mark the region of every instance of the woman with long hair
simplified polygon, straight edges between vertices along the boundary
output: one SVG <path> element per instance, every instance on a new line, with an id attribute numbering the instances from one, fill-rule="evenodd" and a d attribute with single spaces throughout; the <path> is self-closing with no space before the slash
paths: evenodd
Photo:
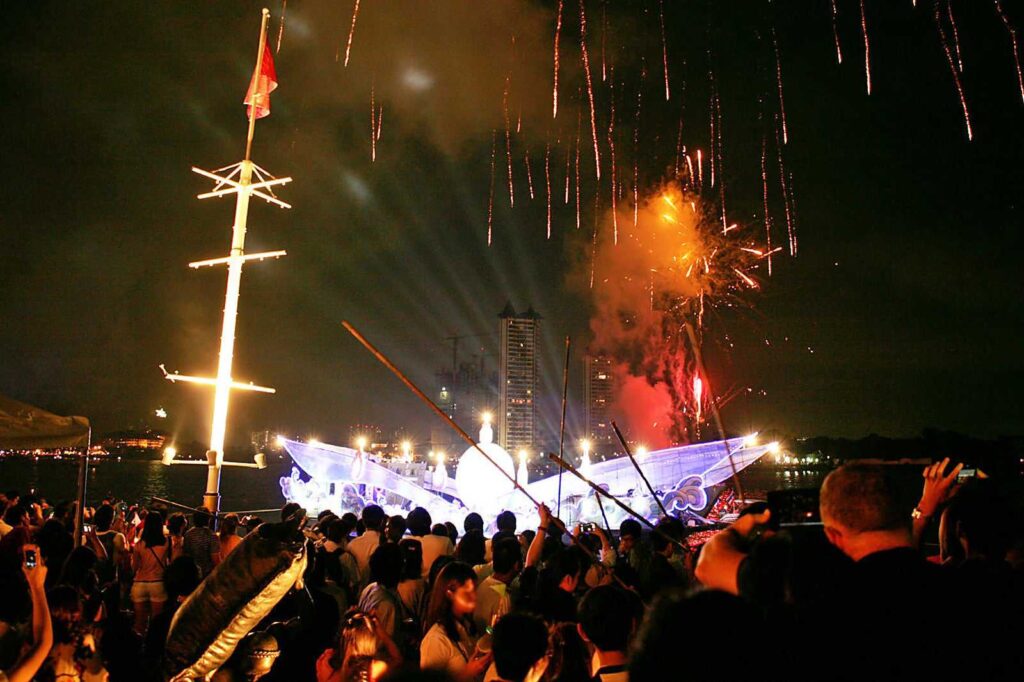
<path id="1" fill-rule="evenodd" d="M 379 626 L 374 616 L 354 608 L 348 610 L 342 619 L 338 646 L 327 650 L 321 655 L 316 664 L 317 682 L 375 682 L 389 670 L 389 664 L 377 657 L 378 652 L 383 646 L 392 665 L 396 667 L 401 663 L 400 655 L 394 643 Z"/>
<path id="2" fill-rule="evenodd" d="M 229 513 L 221 520 L 218 532 L 220 547 L 220 560 L 223 561 L 229 553 L 241 543 L 242 538 L 238 536 L 237 531 L 239 523 L 239 518 L 237 514 L 233 513 Z"/>
<path id="3" fill-rule="evenodd" d="M 169 543 L 164 534 L 163 515 L 156 510 L 146 514 L 140 538 L 134 548 L 131 561 L 134 577 L 131 593 L 135 618 L 135 631 L 141 635 L 145 635 L 150 615 L 154 616 L 160 613 L 167 599 L 163 581 L 165 568 L 169 562 Z"/>
<path id="4" fill-rule="evenodd" d="M 397 588 L 398 593 L 409 612 L 418 616 L 421 612 L 421 608 L 425 587 L 422 568 L 423 559 L 422 546 L 418 539 L 406 538 L 398 543 L 403 555 L 403 573 Z"/>
<path id="5" fill-rule="evenodd" d="M 170 562 L 183 555 L 183 537 L 188 525 L 187 519 L 182 513 L 178 512 L 171 515 L 168 519 L 167 524 L 168 536 L 170 543 Z"/>
<path id="6" fill-rule="evenodd" d="M 476 575 L 471 565 L 462 562 L 454 561 L 445 566 L 436 579 L 429 600 L 424 623 L 425 634 L 420 647 L 420 663 L 422 669 L 444 669 L 458 679 L 466 682 L 481 679 L 492 658 L 490 652 L 479 652 L 475 650 L 476 638 L 472 617 L 476 604 Z"/>

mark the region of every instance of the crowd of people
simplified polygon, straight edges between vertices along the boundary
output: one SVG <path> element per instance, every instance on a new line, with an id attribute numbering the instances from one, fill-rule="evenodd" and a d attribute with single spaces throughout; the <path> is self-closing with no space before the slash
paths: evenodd
<path id="1" fill-rule="evenodd" d="M 894 482 L 892 466 L 851 464 L 830 472 L 820 491 L 820 524 L 779 525 L 777 511 L 764 504 L 751 504 L 734 524 L 695 548 L 685 541 L 690 529 L 674 518 L 661 518 L 651 529 L 632 518 L 613 531 L 589 524 L 568 529 L 541 504 L 537 528 L 519 529 L 515 515 L 505 511 L 488 523 L 477 513 L 468 514 L 462 528 L 435 522 L 422 507 L 392 517 L 376 504 L 339 516 L 327 510 L 305 521 L 308 561 L 302 588 L 290 592 L 257 628 L 273 635 L 275 659 L 264 680 L 318 680 L 591 681 L 704 678 L 823 679 L 1021 679 L 1023 675 L 1024 531 L 1015 483 L 981 478 L 958 482 L 959 469 L 944 461 L 927 468 L 918 506 L 909 509 Z M 73 542 L 74 505 L 49 506 L 43 498 L 11 492 L 0 496 L 0 680 L 154 680 L 177 607 L 263 520 L 226 515 L 217 522 L 203 509 L 184 515 L 159 506 L 126 508 L 110 498 L 88 513 L 81 544 Z M 290 503 L 280 510 L 281 521 L 306 513 Z"/>

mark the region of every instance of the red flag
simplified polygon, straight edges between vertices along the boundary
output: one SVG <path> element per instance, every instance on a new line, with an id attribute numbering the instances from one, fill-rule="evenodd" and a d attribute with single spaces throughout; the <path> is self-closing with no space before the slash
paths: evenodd
<path id="1" fill-rule="evenodd" d="M 255 118 L 260 119 L 270 114 L 270 94 L 278 85 L 275 69 L 269 45 L 265 43 L 263 57 L 258 67 L 258 71 L 254 71 L 253 77 L 243 103 L 247 106 L 247 115 L 251 117 L 255 109 Z"/>

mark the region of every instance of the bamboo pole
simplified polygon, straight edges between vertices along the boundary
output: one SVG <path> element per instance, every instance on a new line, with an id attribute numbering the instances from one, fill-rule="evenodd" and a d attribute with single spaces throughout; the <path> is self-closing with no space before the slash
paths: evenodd
<path id="1" fill-rule="evenodd" d="M 653 533 L 657 534 L 685 551 L 689 551 L 689 548 L 683 543 L 666 534 L 660 530 L 645 517 L 623 503 L 618 498 L 591 481 L 570 464 L 553 453 L 550 453 L 549 458 L 561 467 L 581 480 L 594 490 L 599 496 L 603 495 L 613 502 L 622 509 L 648 527 Z"/>
<path id="2" fill-rule="evenodd" d="M 745 500 L 745 495 L 739 479 L 732 452 L 729 447 L 726 434 L 718 407 L 716 398 L 704 364 L 700 345 L 697 340 L 693 326 L 688 321 L 683 324 L 689 338 L 696 362 L 704 384 L 710 402 L 712 413 L 718 433 L 729 460 L 732 473 L 732 481 L 739 499 Z"/>
<path id="3" fill-rule="evenodd" d="M 636 460 L 615 421 L 612 421 L 611 424 L 614 432 L 629 459 L 658 505 L 663 515 L 668 516 L 669 515 L 660 498 L 657 494 Z"/>
<path id="4" fill-rule="evenodd" d="M 515 477 L 510 475 L 493 460 L 468 433 L 461 428 L 420 389 L 396 366 L 352 325 L 346 321 L 342 321 L 342 326 L 419 398 L 438 416 L 454 430 L 458 433 L 460 437 L 475 449 L 507 479 L 533 504 L 538 508 L 542 505 L 521 485 Z M 589 548 L 569 532 L 570 540 L 586 554 L 590 560 L 596 564 L 600 561 Z M 568 532 L 565 524 L 557 516 L 551 515 L 550 520 L 562 534 Z M 625 588 L 626 586 L 618 576 L 613 574 L 613 579 Z"/>
<path id="5" fill-rule="evenodd" d="M 568 378 L 569 372 L 570 352 L 571 340 L 569 336 L 565 336 L 565 356 L 563 368 L 563 389 L 562 396 L 558 454 L 559 458 L 563 456 L 565 424 L 567 403 Z M 558 474 L 557 503 L 556 516 L 560 516 L 562 495 L 562 471 L 560 468 Z"/>

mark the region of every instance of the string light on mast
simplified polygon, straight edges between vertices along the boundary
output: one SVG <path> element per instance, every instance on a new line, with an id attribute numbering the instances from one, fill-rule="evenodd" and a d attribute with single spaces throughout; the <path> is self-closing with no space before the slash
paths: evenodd
<path id="1" fill-rule="evenodd" d="M 287 255 L 284 250 L 247 254 L 244 249 L 250 198 L 254 196 L 282 208 L 292 207 L 276 197 L 272 188 L 291 182 L 291 177 L 276 178 L 250 160 L 256 120 L 270 115 L 270 94 L 277 86 L 277 76 L 267 38 L 269 10 L 263 9 L 256 65 L 244 102 L 248 116 L 248 129 L 244 160 L 212 172 L 193 167 L 194 172 L 216 182 L 212 190 L 196 197 L 202 199 L 236 195 L 236 202 L 230 254 L 226 257 L 193 262 L 188 265 L 194 269 L 223 265 L 228 267 L 217 375 L 215 379 L 167 372 L 161 364 L 165 378 L 172 382 L 191 383 L 214 387 L 215 392 L 210 441 L 207 453 L 208 473 L 203 505 L 213 514 L 219 511 L 221 470 L 223 466 L 265 467 L 262 456 L 257 454 L 256 464 L 224 462 L 224 449 L 231 390 L 244 390 L 273 394 L 275 389 L 233 380 L 232 369 L 236 326 L 243 264 L 252 260 L 262 261 L 268 258 L 277 258 Z"/>

